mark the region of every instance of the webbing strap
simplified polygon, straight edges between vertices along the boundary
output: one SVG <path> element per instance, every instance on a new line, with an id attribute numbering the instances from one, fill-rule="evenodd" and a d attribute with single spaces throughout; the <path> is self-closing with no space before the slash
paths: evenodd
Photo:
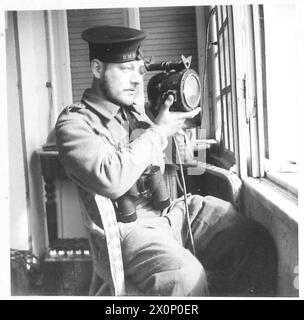
<path id="1" fill-rule="evenodd" d="M 95 200 L 101 217 L 106 238 L 108 252 L 111 272 L 114 288 L 114 292 L 115 296 L 122 295 L 125 293 L 125 284 L 123 264 L 121 249 L 120 240 L 119 230 L 113 205 L 110 199 L 104 197 L 99 195 L 95 195 Z"/>

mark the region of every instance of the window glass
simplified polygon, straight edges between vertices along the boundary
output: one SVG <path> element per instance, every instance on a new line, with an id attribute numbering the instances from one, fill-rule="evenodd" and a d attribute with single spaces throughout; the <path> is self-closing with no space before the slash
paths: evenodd
<path id="1" fill-rule="evenodd" d="M 213 94 L 215 137 L 223 147 L 221 155 L 226 160 L 235 159 L 234 152 L 238 152 L 238 158 L 241 162 L 242 176 L 250 175 L 254 177 L 267 177 L 275 182 L 282 181 L 281 185 L 294 193 L 297 189 L 298 169 L 299 107 L 296 97 L 297 92 L 296 77 L 296 46 L 297 42 L 295 25 L 296 14 L 294 5 L 283 5 L 237 6 L 218 6 L 212 21 L 212 38 L 218 40 L 213 50 Z M 241 138 L 237 142 L 233 140 L 238 134 Z M 288 39 L 288 44 L 284 43 L 281 39 Z"/>
<path id="2" fill-rule="evenodd" d="M 233 130 L 233 116 L 232 109 L 231 96 L 231 92 L 228 92 L 227 95 L 227 111 L 228 115 L 229 131 L 229 142 L 230 140 L 229 150 L 233 152 L 234 150 Z"/>
<path id="3" fill-rule="evenodd" d="M 268 155 L 265 162 L 266 175 L 271 179 L 293 191 L 297 189 L 298 177 L 299 141 L 299 121 L 298 123 L 299 106 L 296 99 L 296 77 L 297 73 L 296 66 L 296 42 L 295 7 L 292 5 L 278 5 L 270 7 L 264 6 L 265 51 L 267 111 L 265 115 L 267 118 L 267 127 L 268 139 L 266 142 L 268 149 Z M 281 39 L 288 39 L 288 45 L 283 44 Z"/>
<path id="4" fill-rule="evenodd" d="M 222 6 L 222 22 L 225 22 L 225 20 L 227 17 L 227 6 Z"/>
<path id="5" fill-rule="evenodd" d="M 217 12 L 218 22 L 221 26 L 222 22 L 222 6 L 218 6 L 217 8 Z"/>
<path id="6" fill-rule="evenodd" d="M 213 73 L 214 78 L 215 94 L 217 98 L 220 94 L 220 86 L 219 69 L 219 60 L 218 55 L 217 53 L 214 57 L 214 75 Z"/>
<path id="7" fill-rule="evenodd" d="M 221 104 L 221 100 L 219 96 L 216 100 L 216 104 L 215 121 L 216 119 L 215 124 L 216 132 L 215 137 L 217 141 L 221 141 L 221 135 L 222 117 Z"/>
<path id="8" fill-rule="evenodd" d="M 226 98 L 224 95 L 222 98 L 222 103 L 223 107 L 222 109 L 224 121 L 224 145 L 226 149 L 229 149 L 229 143 L 228 128 L 227 113 L 226 102 Z"/>
<path id="9" fill-rule="evenodd" d="M 222 32 L 219 36 L 219 48 L 220 56 L 219 54 L 220 66 L 220 71 L 221 85 L 221 89 L 225 88 L 225 69 L 224 52 L 224 47 L 223 34 Z"/>
<path id="10" fill-rule="evenodd" d="M 225 158 L 228 153 L 229 155 L 229 161 L 234 158 L 230 151 L 234 152 L 234 143 L 232 107 L 231 82 L 231 70 L 229 34 L 229 18 L 227 8 L 227 6 L 219 6 L 215 12 L 212 22 L 212 35 L 213 39 L 218 39 L 216 48 L 214 48 L 213 63 L 214 63 L 213 68 L 214 94 L 216 98 L 216 106 L 214 112 L 215 138 L 222 143 L 223 148 L 224 147 L 222 156 Z"/>
<path id="11" fill-rule="evenodd" d="M 229 86 L 230 84 L 230 67 L 229 50 L 229 43 L 228 30 L 228 26 L 226 26 L 224 31 L 225 47 L 225 55 L 226 69 L 225 67 L 226 73 L 226 86 Z"/>

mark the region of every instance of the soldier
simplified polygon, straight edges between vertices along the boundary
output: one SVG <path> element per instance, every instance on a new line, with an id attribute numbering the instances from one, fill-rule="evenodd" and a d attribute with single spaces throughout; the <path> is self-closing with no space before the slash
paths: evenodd
<path id="1" fill-rule="evenodd" d="M 79 187 L 81 197 L 85 204 L 91 220 L 98 225 L 102 224 L 93 202 L 95 193 L 111 199 L 115 204 L 135 186 L 151 168 L 158 168 L 163 172 L 164 164 L 164 151 L 167 146 L 168 137 L 176 134 L 184 125 L 186 119 L 191 119 L 199 113 L 199 108 L 189 112 L 172 112 L 168 110 L 174 101 L 171 95 L 161 104 L 159 113 L 153 122 L 146 116 L 143 105 L 143 81 L 144 67 L 141 45 L 145 37 L 145 32 L 131 28 L 108 26 L 100 26 L 86 29 L 82 34 L 82 38 L 89 43 L 90 63 L 93 79 L 91 88 L 86 89 L 79 104 L 67 107 L 59 116 L 56 126 L 56 138 L 59 155 L 68 175 Z M 192 231 L 197 254 L 195 256 L 188 250 L 189 240 L 185 226 L 184 206 L 182 202 L 175 202 L 164 209 L 156 209 L 147 189 L 130 206 L 135 208 L 137 214 L 129 219 L 119 212 L 129 208 L 116 205 L 125 275 L 129 282 L 138 290 L 136 294 L 147 295 L 203 296 L 210 294 L 249 294 L 253 287 L 238 284 L 245 267 L 254 266 L 250 257 L 259 244 L 251 239 L 257 239 L 258 235 L 252 236 L 257 228 L 235 210 L 231 204 L 213 197 L 191 196 L 188 201 Z M 214 274 L 225 274 L 221 279 L 224 289 L 221 293 L 213 289 Z M 130 133 L 138 128 L 143 129 L 130 140 Z M 102 279 L 107 283 L 107 274 Z"/>

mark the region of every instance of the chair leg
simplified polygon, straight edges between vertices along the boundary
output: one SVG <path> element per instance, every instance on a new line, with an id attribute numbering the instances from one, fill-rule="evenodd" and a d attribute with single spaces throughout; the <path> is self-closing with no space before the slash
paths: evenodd
<path id="1" fill-rule="evenodd" d="M 101 284 L 102 286 L 103 281 L 97 274 L 93 269 L 92 279 L 91 280 L 89 291 L 89 296 L 94 296 L 99 291 Z"/>
<path id="2" fill-rule="evenodd" d="M 98 291 L 97 291 L 95 295 L 98 296 L 114 296 L 114 290 L 111 288 L 110 287 L 105 281 L 100 287 Z"/>

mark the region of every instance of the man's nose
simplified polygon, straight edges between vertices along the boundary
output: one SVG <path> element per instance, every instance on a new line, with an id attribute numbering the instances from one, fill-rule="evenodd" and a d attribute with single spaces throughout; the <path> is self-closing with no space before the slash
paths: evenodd
<path id="1" fill-rule="evenodd" d="M 132 83 L 137 85 L 141 83 L 143 80 L 143 76 L 139 73 L 141 72 L 135 71 L 134 71 L 132 75 L 131 80 Z"/>

